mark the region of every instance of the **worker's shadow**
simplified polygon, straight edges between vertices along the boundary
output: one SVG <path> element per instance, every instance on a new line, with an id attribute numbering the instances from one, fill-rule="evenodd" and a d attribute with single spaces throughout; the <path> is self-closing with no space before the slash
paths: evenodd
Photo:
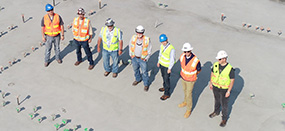
<path id="1" fill-rule="evenodd" d="M 148 67 L 147 72 L 151 71 L 150 72 L 149 83 L 149 85 L 151 85 L 153 81 L 154 81 L 157 74 L 159 70 L 159 68 L 157 66 L 159 51 L 159 50 L 155 52 L 150 56 L 150 57 L 147 63 Z"/>
<path id="2" fill-rule="evenodd" d="M 177 60 L 175 64 L 173 65 L 170 77 L 170 94 L 171 94 L 173 93 L 175 88 L 176 88 L 177 83 L 180 78 L 180 74 L 181 68 L 180 60 Z"/>
<path id="3" fill-rule="evenodd" d="M 194 86 L 192 93 L 192 99 L 193 103 L 192 110 L 194 110 L 197 104 L 199 98 L 204 89 L 207 87 L 210 80 L 211 70 L 212 63 L 209 61 L 207 61 L 201 68 L 201 72 L 199 73 L 197 77 L 198 77 Z"/>
<path id="4" fill-rule="evenodd" d="M 67 56 L 67 55 L 75 50 L 76 50 L 76 46 L 74 42 L 72 41 L 74 40 L 70 40 L 68 45 L 62 50 L 60 54 L 62 58 L 62 59 Z M 54 56 L 52 59 L 54 60 Z"/>
<path id="5" fill-rule="evenodd" d="M 227 116 L 230 116 L 232 109 L 232 107 L 235 102 L 237 98 L 241 92 L 244 86 L 244 82 L 243 78 L 238 74 L 242 71 L 238 68 L 235 68 L 235 81 L 232 89 L 230 94 L 228 106 L 228 113 L 229 115 Z"/>
<path id="6" fill-rule="evenodd" d="M 122 71 L 129 65 L 128 60 L 131 59 L 129 55 L 129 46 L 128 46 L 124 48 L 122 54 L 119 56 L 118 61 L 120 66 L 119 67 L 118 72 L 120 73 Z"/>

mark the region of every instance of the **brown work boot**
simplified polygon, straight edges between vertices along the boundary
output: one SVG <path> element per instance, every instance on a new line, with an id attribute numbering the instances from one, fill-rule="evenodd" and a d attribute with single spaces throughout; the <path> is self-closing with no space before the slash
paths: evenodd
<path id="1" fill-rule="evenodd" d="M 183 102 L 177 106 L 180 108 L 184 107 L 188 104 L 186 102 Z"/>
<path id="2" fill-rule="evenodd" d="M 62 63 L 62 60 L 61 61 L 60 59 L 56 61 L 60 64 Z"/>
<path id="3" fill-rule="evenodd" d="M 149 90 L 149 86 L 145 86 L 144 88 L 144 92 L 145 90 L 146 92 Z"/>
<path id="4" fill-rule="evenodd" d="M 212 118 L 219 115 L 220 114 L 217 114 L 214 112 L 210 114 L 209 117 Z"/>
<path id="5" fill-rule="evenodd" d="M 74 65 L 77 66 L 83 61 L 76 61 Z"/>
<path id="6" fill-rule="evenodd" d="M 184 118 L 188 118 L 191 114 L 191 111 L 188 111 L 188 109 L 184 115 Z"/>
<path id="7" fill-rule="evenodd" d="M 50 63 L 49 62 L 45 62 L 44 66 L 47 67 Z"/>
<path id="8" fill-rule="evenodd" d="M 227 120 L 222 120 L 220 124 L 221 127 L 225 127 L 227 122 Z"/>
<path id="9" fill-rule="evenodd" d="M 160 92 L 164 92 L 166 90 L 163 88 L 164 87 L 160 88 L 159 89 Z"/>
<path id="10" fill-rule="evenodd" d="M 94 68 L 94 65 L 89 65 L 88 69 L 91 70 Z"/>
<path id="11" fill-rule="evenodd" d="M 118 75 L 118 73 L 113 73 L 113 76 L 111 77 L 116 78 Z"/>
<path id="12" fill-rule="evenodd" d="M 165 95 L 164 95 L 160 97 L 161 100 L 165 100 L 169 98 L 171 96 Z"/>
<path id="13" fill-rule="evenodd" d="M 139 81 L 135 81 L 131 84 L 134 86 L 138 85 L 137 84 L 141 82 L 141 80 Z"/>

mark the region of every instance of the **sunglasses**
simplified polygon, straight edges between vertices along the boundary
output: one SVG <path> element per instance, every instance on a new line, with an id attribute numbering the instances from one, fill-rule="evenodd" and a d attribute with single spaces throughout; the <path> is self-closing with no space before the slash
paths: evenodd
<path id="1" fill-rule="evenodd" d="M 52 10 L 54 9 L 47 11 L 48 12 L 54 11 Z"/>
<path id="2" fill-rule="evenodd" d="M 190 53 L 192 51 L 184 51 L 184 53 Z"/>

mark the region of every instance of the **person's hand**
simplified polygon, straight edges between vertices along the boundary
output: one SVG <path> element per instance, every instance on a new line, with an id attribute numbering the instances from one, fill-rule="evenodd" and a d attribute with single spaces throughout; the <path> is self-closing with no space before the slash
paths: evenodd
<path id="1" fill-rule="evenodd" d="M 62 35 L 61 38 L 61 40 L 64 40 L 64 35 Z"/>
<path id="2" fill-rule="evenodd" d="M 171 69 L 168 69 L 167 72 L 169 75 L 171 73 Z"/>
<path id="3" fill-rule="evenodd" d="M 147 59 L 142 59 L 143 61 L 147 61 Z"/>
<path id="4" fill-rule="evenodd" d="M 230 92 L 228 90 L 225 95 L 226 98 L 230 96 Z"/>
<path id="5" fill-rule="evenodd" d="M 46 38 L 44 37 L 42 37 L 42 41 L 45 42 L 46 42 Z"/>
<path id="6" fill-rule="evenodd" d="M 157 67 L 160 67 L 160 65 L 161 64 L 157 63 Z"/>
<path id="7" fill-rule="evenodd" d="M 101 51 L 100 47 L 97 47 L 97 52 L 100 53 Z"/>
<path id="8" fill-rule="evenodd" d="M 122 54 L 122 50 L 119 50 L 119 53 L 117 54 L 121 55 Z"/>
<path id="9" fill-rule="evenodd" d="M 90 39 L 89 38 L 88 43 L 91 43 L 92 39 Z"/>
<path id="10" fill-rule="evenodd" d="M 212 91 L 213 87 L 213 86 L 210 82 L 209 86 Z"/>
<path id="11" fill-rule="evenodd" d="M 131 56 L 131 60 L 132 59 L 136 56 Z"/>

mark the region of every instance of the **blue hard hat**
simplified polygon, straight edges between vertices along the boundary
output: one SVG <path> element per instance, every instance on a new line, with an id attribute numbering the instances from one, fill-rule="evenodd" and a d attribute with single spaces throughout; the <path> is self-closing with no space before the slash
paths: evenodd
<path id="1" fill-rule="evenodd" d="M 168 39 L 166 35 L 165 34 L 161 34 L 159 37 L 160 42 L 163 42 L 167 40 Z"/>
<path id="2" fill-rule="evenodd" d="M 53 6 L 51 4 L 47 4 L 45 7 L 46 11 L 48 11 L 53 10 Z"/>

